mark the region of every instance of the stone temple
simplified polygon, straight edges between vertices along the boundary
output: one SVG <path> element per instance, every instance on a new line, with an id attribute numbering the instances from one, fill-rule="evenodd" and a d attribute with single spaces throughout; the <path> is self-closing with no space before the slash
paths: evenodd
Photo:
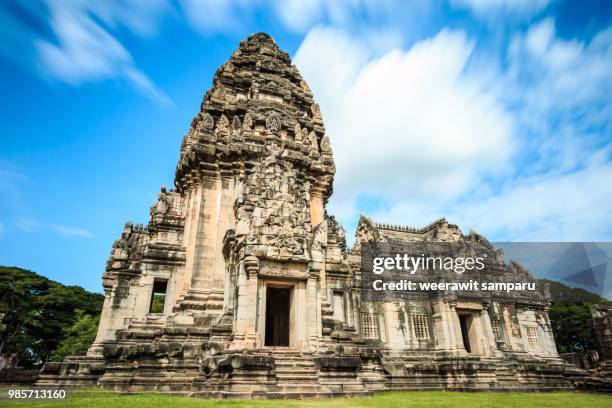
<path id="1" fill-rule="evenodd" d="M 86 356 L 72 356 L 61 362 L 44 364 L 37 386 L 98 386 L 121 392 L 159 391 L 213 398 L 289 398 L 366 395 L 378 390 L 401 389 L 482 390 L 542 390 L 571 388 L 566 365 L 558 358 L 547 312 L 550 297 L 541 289 L 529 296 L 504 297 L 438 292 L 418 302 L 365 302 L 361 295 L 360 251 L 364 244 L 378 242 L 446 241 L 494 252 L 487 240 L 473 232 L 467 235 L 443 219 L 420 229 L 379 224 L 362 215 L 353 249 L 347 248 L 344 228 L 325 210 L 335 171 L 333 154 L 320 111 L 309 88 L 288 56 L 268 35 L 259 32 L 241 43 L 228 62 L 219 68 L 201 106 L 181 144 L 174 189 L 161 188 L 146 227 L 128 222 L 114 245 L 103 276 L 105 299 L 97 337 Z M 494 257 L 493 267 L 482 274 L 517 277 L 533 282 L 531 275 L 518 265 Z"/>

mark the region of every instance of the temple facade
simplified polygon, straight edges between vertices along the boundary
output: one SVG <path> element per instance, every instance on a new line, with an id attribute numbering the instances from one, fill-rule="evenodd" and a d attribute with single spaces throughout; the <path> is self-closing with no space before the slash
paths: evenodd
<path id="1" fill-rule="evenodd" d="M 534 282 L 532 275 L 516 263 L 504 264 L 503 257 L 481 236 L 473 232 L 466 235 L 443 219 L 421 229 L 379 224 L 362 215 L 353 248 L 347 248 L 344 229 L 324 208 L 331 194 L 335 169 L 330 140 L 311 90 L 289 58 L 268 35 L 259 32 L 241 43 L 228 62 L 219 68 L 198 112 L 182 141 L 173 189 L 161 188 L 146 226 L 127 223 L 114 245 L 103 276 L 105 299 L 97 337 L 86 356 L 73 356 L 60 363 L 45 363 L 38 386 L 96 385 L 123 392 L 160 391 L 208 397 L 273 398 L 367 394 L 384 389 L 560 389 L 572 387 L 566 376 L 567 365 L 558 357 L 547 312 L 549 298 L 544 287 L 527 295 L 439 293 L 422 300 L 374 302 L 362 299 L 361 249 L 368 243 L 390 243 L 400 247 L 405 243 L 424 241 L 461 243 L 465 248 L 491 252 L 490 263 L 480 274 L 492 280 L 510 279 Z"/>

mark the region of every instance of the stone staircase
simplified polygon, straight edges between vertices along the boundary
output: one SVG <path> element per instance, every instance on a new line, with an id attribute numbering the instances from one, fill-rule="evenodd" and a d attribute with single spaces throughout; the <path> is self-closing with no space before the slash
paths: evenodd
<path id="1" fill-rule="evenodd" d="M 277 382 L 277 386 L 290 388 L 297 384 L 309 386 L 318 384 L 318 374 L 317 369 L 312 359 L 306 358 L 296 351 L 291 353 L 274 353 L 275 365 L 275 370 Z"/>
<path id="2" fill-rule="evenodd" d="M 232 366 L 230 372 L 218 370 L 207 378 L 201 378 L 196 381 L 196 390 L 191 395 L 206 398 L 223 399 L 227 398 L 250 399 L 285 399 L 326 398 L 339 396 L 348 397 L 367 396 L 372 394 L 357 375 L 357 370 L 352 367 L 340 367 L 333 369 L 322 367 L 317 356 L 309 353 L 303 353 L 288 347 L 269 347 L 244 353 L 239 352 L 220 357 L 220 361 L 228 358 L 233 359 L 227 366 Z"/>

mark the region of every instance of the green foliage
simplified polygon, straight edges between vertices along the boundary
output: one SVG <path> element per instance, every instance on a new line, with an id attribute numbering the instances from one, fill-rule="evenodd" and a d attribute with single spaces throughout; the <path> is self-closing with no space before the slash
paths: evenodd
<path id="1" fill-rule="evenodd" d="M 555 302 L 550 306 L 549 314 L 558 353 L 579 352 L 595 348 L 594 337 L 592 332 L 590 307 L 592 303 L 585 302 L 581 303 L 569 303 Z"/>
<path id="2" fill-rule="evenodd" d="M 15 353 L 19 358 L 19 365 L 27 368 L 39 366 L 47 360 L 51 353 L 59 347 L 64 334 L 79 318 L 79 310 L 81 315 L 98 316 L 101 310 L 103 299 L 102 295 L 89 292 L 77 286 L 66 286 L 24 269 L 13 267 L 0 267 L 0 313 L 5 313 L 3 324 L 7 326 L 0 334 L 0 354 Z"/>
<path id="3" fill-rule="evenodd" d="M 165 294 L 154 293 L 153 295 L 150 309 L 150 313 L 163 313 L 164 311 L 165 299 L 166 298 Z"/>
<path id="4" fill-rule="evenodd" d="M 584 289 L 572 288 L 561 283 L 554 281 L 543 279 L 539 282 L 549 284 L 552 301 L 549 312 L 552 329 L 559 353 L 578 352 L 596 348 L 594 336 L 591 325 L 592 318 L 590 309 L 593 305 L 601 303 L 610 303 L 605 299 Z"/>
<path id="5" fill-rule="evenodd" d="M 75 324 L 66 328 L 61 342 L 57 348 L 50 354 L 50 359 L 54 361 L 62 361 L 66 356 L 78 354 L 87 350 L 95 339 L 99 322 L 99 315 L 95 317 L 84 313 L 78 309 L 77 314 L 77 320 Z"/>

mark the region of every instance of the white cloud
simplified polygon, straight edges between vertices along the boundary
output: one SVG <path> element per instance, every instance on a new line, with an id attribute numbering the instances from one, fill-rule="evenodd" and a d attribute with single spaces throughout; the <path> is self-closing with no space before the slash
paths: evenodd
<path id="1" fill-rule="evenodd" d="M 295 62 L 320 103 L 336 158 L 337 174 L 332 209 L 346 220 L 356 209 L 345 206 L 363 192 L 393 201 L 420 202 L 453 198 L 464 192 L 478 182 L 481 172 L 501 172 L 512 147 L 509 139 L 510 121 L 505 111 L 479 80 L 465 75 L 464 69 L 473 49 L 473 43 L 460 32 L 442 31 L 433 38 L 418 43 L 406 51 L 396 50 L 374 59 L 368 59 L 369 52 L 360 42 L 336 30 L 319 28 L 311 31 L 296 54 Z"/>
<path id="2" fill-rule="evenodd" d="M 349 225 L 354 222 L 359 205 L 380 221 L 419 226 L 443 215 L 466 230 L 473 227 L 495 240 L 608 240 L 612 229 L 609 204 L 612 197 L 612 140 L 608 137 L 612 128 L 612 29 L 603 30 L 588 43 L 557 38 L 553 20 L 545 20 L 513 39 L 508 51 L 506 68 L 501 69 L 492 55 L 471 61 L 474 45 L 463 33 L 444 30 L 434 37 L 417 43 L 407 50 L 394 50 L 376 58 L 368 44 L 341 31 L 322 27 L 311 30 L 300 47 L 294 61 L 311 87 L 321 107 L 336 158 L 337 174 L 330 209 Z"/>
<path id="3" fill-rule="evenodd" d="M 2 238 L 4 236 L 5 228 L 4 224 L 1 220 L 0 223 L 0 238 Z"/>
<path id="4" fill-rule="evenodd" d="M 94 236 L 91 232 L 85 229 L 72 227 L 56 224 L 52 224 L 48 226 L 54 230 L 54 231 L 60 235 L 64 236 L 73 237 L 82 237 L 86 238 Z"/>
<path id="5" fill-rule="evenodd" d="M 600 154 L 596 153 L 592 159 L 592 163 L 585 168 L 574 172 L 559 175 L 551 173 L 520 179 L 510 188 L 479 202 L 473 202 L 461 208 L 461 212 L 454 214 L 456 221 L 462 224 L 475 226 L 496 236 L 504 236 L 507 240 L 522 241 L 605 241 L 610 239 L 609 233 L 612 229 L 612 224 L 609 204 L 612 200 L 612 188 L 606 187 L 612 179 L 612 164 L 602 159 Z"/>
<path id="6" fill-rule="evenodd" d="M 522 18 L 530 18 L 548 6 L 552 0 L 451 0 L 452 4 L 458 7 L 469 8 L 476 16 L 488 18 L 495 16 L 510 16 Z"/>
<path id="7" fill-rule="evenodd" d="M 135 31 L 142 33 L 150 33 L 153 25 L 146 19 L 135 18 L 135 3 L 125 8 L 126 14 L 120 14 L 117 8 L 120 3 L 108 3 L 107 7 L 87 8 L 88 3 L 49 1 L 50 26 L 57 38 L 57 43 L 47 40 L 40 39 L 36 41 L 35 47 L 39 55 L 39 68 L 49 77 L 66 82 L 75 86 L 87 81 L 97 81 L 112 78 L 123 78 L 144 94 L 163 105 L 168 105 L 170 100 L 146 75 L 136 67 L 129 52 L 107 29 L 100 24 L 97 18 L 116 24 L 120 21 L 133 27 Z M 111 8 L 110 4 L 114 4 L 116 8 Z M 122 21 L 119 16 L 125 16 Z M 147 9 L 146 4 L 142 6 Z"/>
<path id="8" fill-rule="evenodd" d="M 477 194 L 465 196 L 462 200 L 443 203 L 435 203 L 431 206 L 400 202 L 387 211 L 376 211 L 370 215 L 375 219 L 391 222 L 397 222 L 403 220 L 414 220 L 410 225 L 421 226 L 438 217 L 445 216 L 449 221 L 460 225 L 465 233 L 471 228 L 484 233 L 489 237 L 496 240 L 519 241 L 609 241 L 612 228 L 609 203 L 612 199 L 612 188 L 606 187 L 612 179 L 612 165 L 603 158 L 611 152 L 598 152 L 593 155 L 591 165 L 581 170 L 564 174 L 549 173 L 521 178 L 503 186 L 499 192 L 482 195 Z"/>

